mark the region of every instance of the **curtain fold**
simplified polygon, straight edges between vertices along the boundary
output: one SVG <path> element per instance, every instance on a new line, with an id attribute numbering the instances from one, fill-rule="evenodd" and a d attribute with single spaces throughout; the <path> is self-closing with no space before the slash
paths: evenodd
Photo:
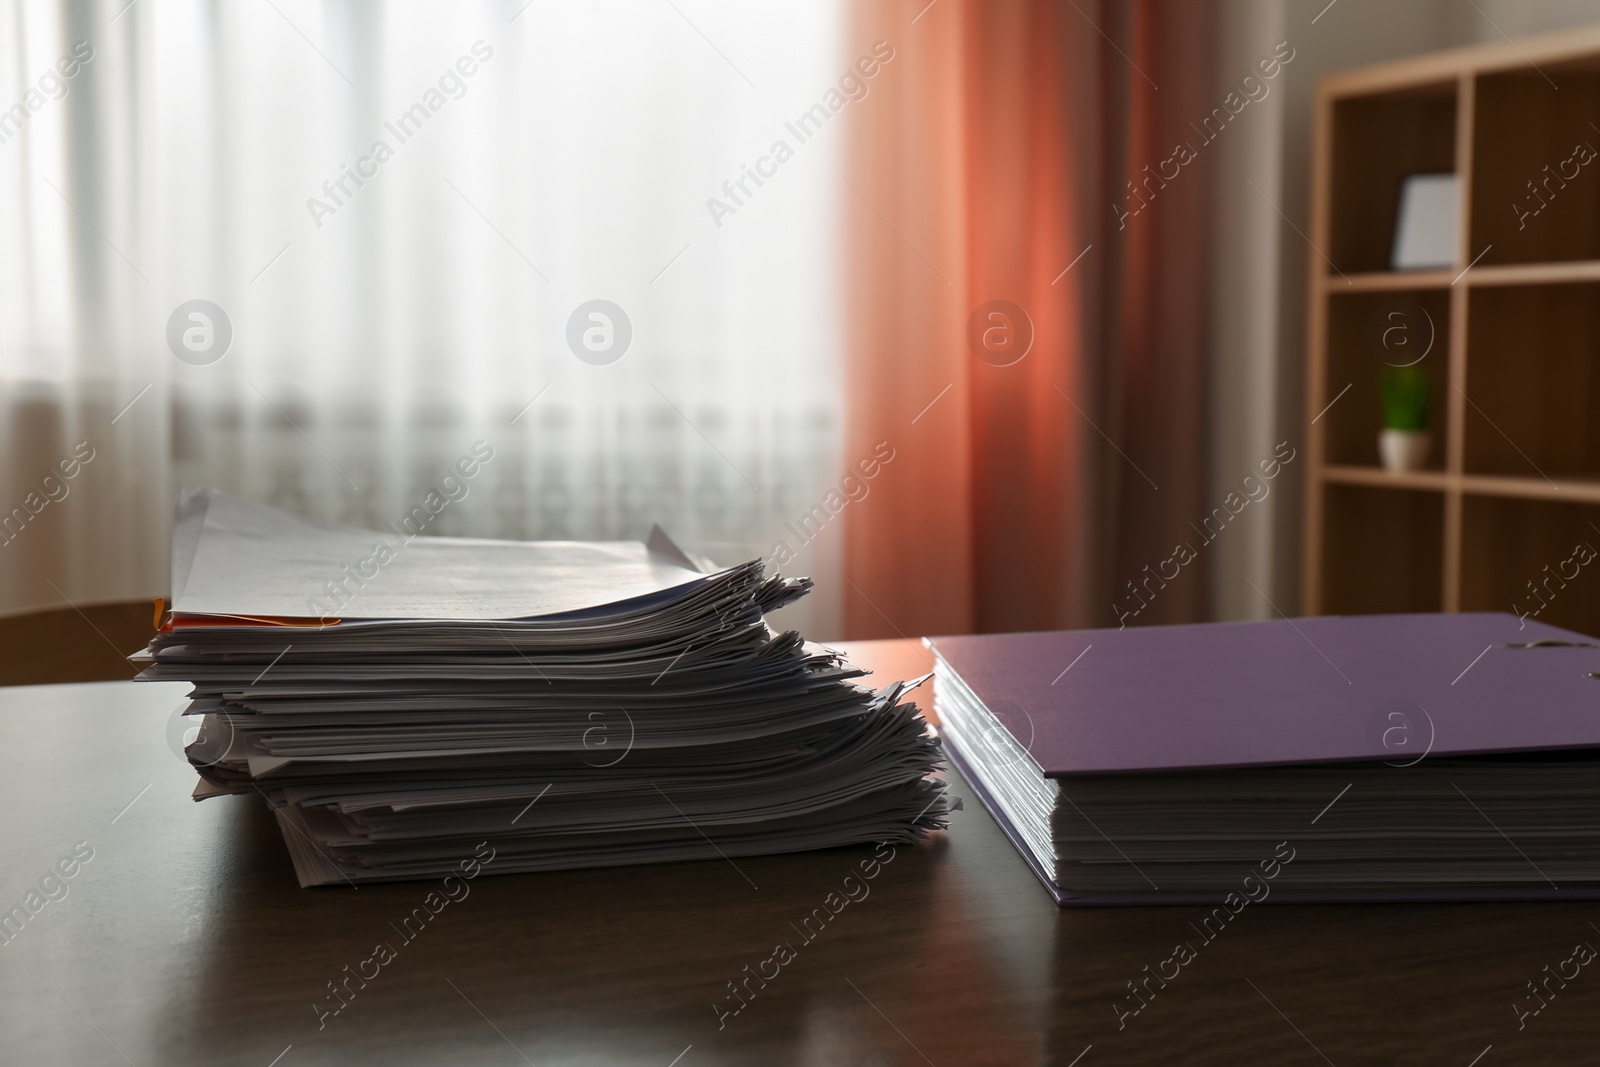
<path id="1" fill-rule="evenodd" d="M 847 305 L 847 455 L 889 439 L 898 457 L 867 500 L 848 515 L 845 550 L 847 631 L 853 638 L 1191 621 L 1204 609 L 1204 561 L 1197 559 L 1169 582 L 1158 574 L 1190 517 L 1201 513 L 1205 452 L 1205 167 L 1186 167 L 1169 182 L 1159 172 L 1209 88 L 1204 10 L 1197 5 L 1121 0 L 1065 5 L 1037 0 L 1000 5 L 944 0 L 934 5 L 880 0 L 855 7 L 854 37 L 895 43 L 896 76 L 857 112 L 845 165 L 861 193 L 844 205 L 851 242 Z"/>

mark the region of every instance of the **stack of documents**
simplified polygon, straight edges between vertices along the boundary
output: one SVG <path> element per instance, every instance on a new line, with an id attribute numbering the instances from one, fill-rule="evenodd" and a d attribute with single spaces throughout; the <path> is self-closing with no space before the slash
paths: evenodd
<path id="1" fill-rule="evenodd" d="M 137 660 L 147 680 L 186 680 L 195 685 L 187 712 L 203 724 L 185 753 L 202 777 L 195 796 L 260 793 L 277 815 L 302 886 L 446 875 L 487 842 L 498 873 L 786 852 L 858 843 L 913 842 L 946 822 L 939 746 L 900 682 L 873 692 L 837 652 L 767 628 L 764 615 L 806 593 L 810 580 L 768 576 L 759 560 L 715 571 L 694 562 L 657 529 L 648 542 L 509 542 L 416 536 L 400 525 L 381 533 L 310 520 L 220 493 L 198 491 L 180 500 L 174 537 L 172 618 Z"/>
<path id="2" fill-rule="evenodd" d="M 1538 899 L 1600 895 L 1600 641 L 1513 615 L 1484 613 L 1344 617 L 1094 631 L 943 637 L 927 641 L 935 653 L 936 709 L 946 750 L 1059 903 L 1228 903 L 1229 911 L 1255 900 Z"/>

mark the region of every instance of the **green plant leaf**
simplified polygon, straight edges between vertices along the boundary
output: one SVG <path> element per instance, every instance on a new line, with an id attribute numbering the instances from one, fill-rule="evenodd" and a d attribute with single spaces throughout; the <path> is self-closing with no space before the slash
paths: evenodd
<path id="1" fill-rule="evenodd" d="M 1432 404 L 1432 383 L 1427 373 L 1417 366 L 1399 367 L 1385 366 L 1381 372 L 1379 386 L 1385 428 L 1395 430 L 1422 431 L 1428 428 Z"/>

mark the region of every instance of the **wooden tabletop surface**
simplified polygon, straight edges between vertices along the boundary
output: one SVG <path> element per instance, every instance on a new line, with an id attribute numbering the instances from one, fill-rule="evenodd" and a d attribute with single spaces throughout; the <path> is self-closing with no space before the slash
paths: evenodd
<path id="1" fill-rule="evenodd" d="M 261 1067 L 340 1063 L 696 1067 L 711 1064 L 780 1065 L 1226 1063 L 1301 1064 L 1593 1064 L 1600 1055 L 1600 968 L 1570 964 L 1576 943 L 1600 946 L 1600 904 L 1252 906 L 1209 944 L 1195 936 L 1199 907 L 1058 910 L 958 775 L 951 787 L 968 801 L 942 837 L 922 847 L 900 848 L 809 941 L 796 928 L 874 854 L 867 848 L 738 860 L 481 878 L 404 937 L 396 928 L 436 887 L 428 883 L 299 890 L 278 830 L 262 803 L 241 796 L 192 803 L 193 775 L 167 738 L 184 686 L 105 682 L 0 689 L 0 916 L 20 907 L 26 919 L 0 934 L 0 1063 L 74 1065 L 240 1064 Z M 886 675 L 918 672 L 926 656 L 910 641 L 854 645 L 854 658 Z M 1193 959 L 1140 1010 L 1128 986 L 1161 966 L 1180 941 L 1200 945 Z M 1528 980 L 1545 981 L 1544 1008 L 1519 1022 L 1513 1005 L 1534 1006 Z M 745 1004 L 728 987 L 778 966 Z M 374 977 L 336 1001 L 328 988 L 358 970 Z M 369 962 L 379 941 L 398 947 L 381 967 Z M 781 967 L 768 962 L 780 942 L 793 948 Z"/>

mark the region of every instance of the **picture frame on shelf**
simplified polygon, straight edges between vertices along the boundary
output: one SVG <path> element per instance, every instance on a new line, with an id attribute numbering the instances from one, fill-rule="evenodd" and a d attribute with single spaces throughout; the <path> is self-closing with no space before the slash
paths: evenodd
<path id="1" fill-rule="evenodd" d="M 1460 179 L 1456 173 L 1413 173 L 1402 180 L 1391 260 L 1391 270 L 1402 271 L 1449 268 L 1457 263 L 1460 241 Z"/>

